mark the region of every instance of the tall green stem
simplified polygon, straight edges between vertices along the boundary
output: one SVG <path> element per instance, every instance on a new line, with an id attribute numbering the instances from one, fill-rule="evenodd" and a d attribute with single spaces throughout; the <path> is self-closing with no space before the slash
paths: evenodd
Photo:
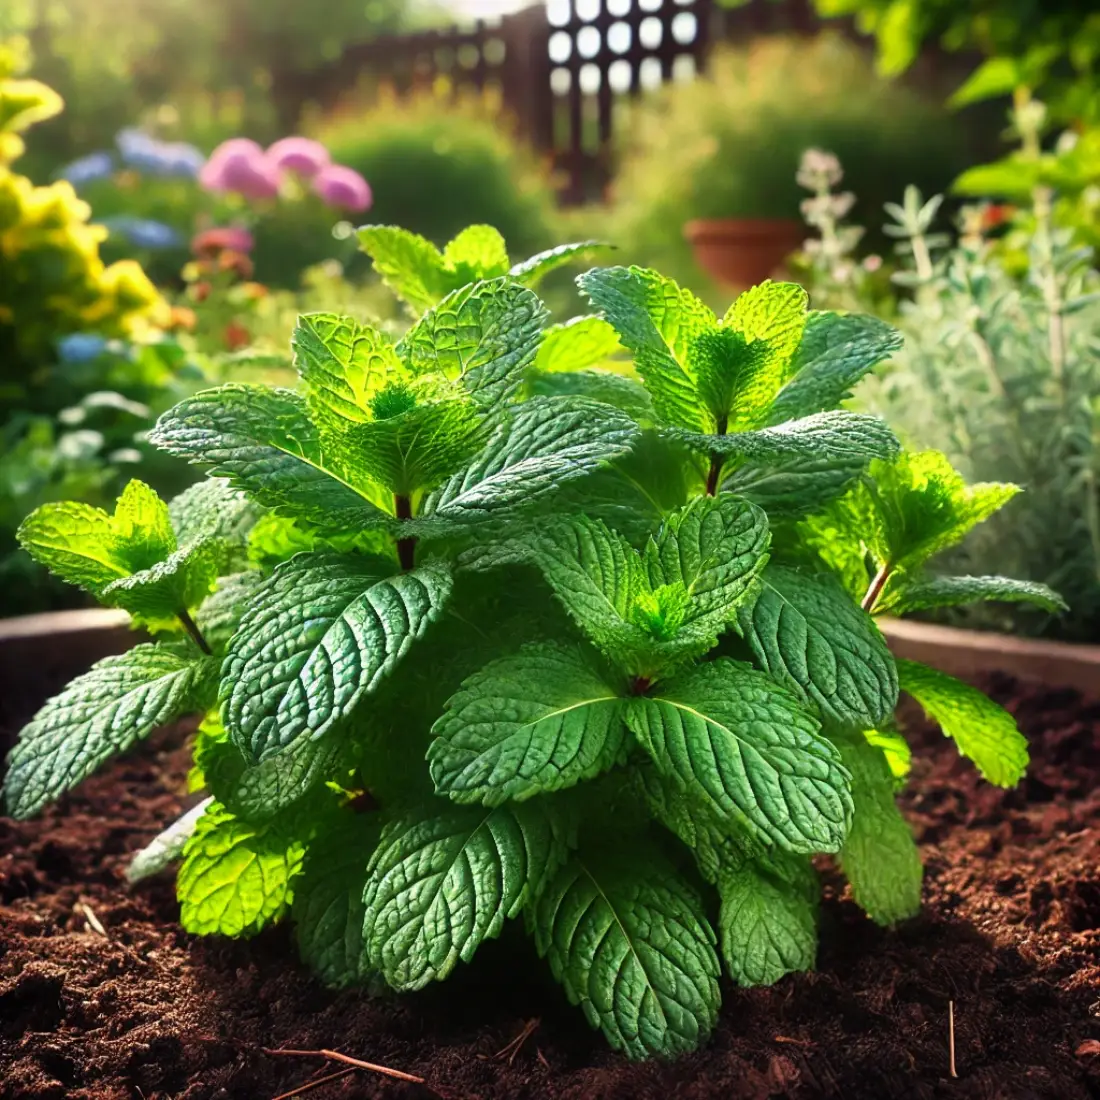
<path id="1" fill-rule="evenodd" d="M 211 649 L 194 620 L 186 609 L 179 609 L 177 613 L 177 617 L 189 635 L 201 651 L 208 656 L 212 655 Z"/>

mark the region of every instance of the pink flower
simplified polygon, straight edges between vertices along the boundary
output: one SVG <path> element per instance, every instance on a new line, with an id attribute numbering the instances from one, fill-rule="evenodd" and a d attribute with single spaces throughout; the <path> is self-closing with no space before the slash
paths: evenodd
<path id="1" fill-rule="evenodd" d="M 248 230 L 235 226 L 225 226 L 212 228 L 198 233 L 191 241 L 192 252 L 199 257 L 205 254 L 216 255 L 226 251 L 247 254 L 254 248 L 254 238 Z"/>
<path id="2" fill-rule="evenodd" d="M 279 171 L 267 158 L 260 146 L 248 138 L 229 139 L 216 148 L 200 172 L 200 182 L 207 190 L 219 192 L 232 191 L 253 199 L 271 198 L 277 196 L 281 179 Z"/>
<path id="3" fill-rule="evenodd" d="M 313 189 L 326 205 L 358 213 L 365 211 L 371 206 L 372 198 L 371 189 L 366 181 L 359 173 L 345 166 L 330 164 L 321 170 L 313 179 Z"/>
<path id="4" fill-rule="evenodd" d="M 269 147 L 266 154 L 268 161 L 278 169 L 293 172 L 304 178 L 311 179 L 332 162 L 327 149 L 317 141 L 302 137 L 295 136 L 281 139 Z"/>

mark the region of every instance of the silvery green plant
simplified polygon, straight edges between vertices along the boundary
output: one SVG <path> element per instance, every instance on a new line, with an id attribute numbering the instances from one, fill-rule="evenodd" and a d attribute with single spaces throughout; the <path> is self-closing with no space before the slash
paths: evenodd
<path id="1" fill-rule="evenodd" d="M 153 631 L 157 640 L 101 662 L 49 702 L 20 735 L 3 788 L 8 813 L 26 818 L 162 724 L 200 714 L 191 787 L 206 797 L 135 858 L 132 879 L 175 862 L 184 929 L 245 937 L 281 918 L 293 921 L 302 954 L 326 983 L 414 990 L 446 977 L 517 917 L 564 990 L 614 1047 L 632 1057 L 671 1056 L 700 1044 L 717 1020 L 721 966 L 741 985 L 767 984 L 815 964 L 820 890 L 811 857 L 835 852 L 856 900 L 876 922 L 893 924 L 919 909 L 921 860 L 894 798 L 910 754 L 893 717 L 900 689 L 913 695 L 992 782 L 1013 785 L 1025 770 L 1027 749 L 1011 717 L 974 689 L 922 665 L 894 660 L 873 618 L 882 609 L 1016 595 L 1051 600 L 1046 590 L 997 578 L 943 579 L 930 563 L 1012 495 L 1011 485 L 966 486 L 940 455 L 905 455 L 882 420 L 841 408 L 853 384 L 899 347 L 898 333 L 869 316 L 810 311 L 800 286 L 768 282 L 741 295 L 722 318 L 657 271 L 623 267 L 591 270 L 577 281 L 596 314 L 547 329 L 538 297 L 507 274 L 453 289 L 396 343 L 345 316 L 302 315 L 292 341 L 301 382 L 296 391 L 230 384 L 192 396 L 159 420 L 155 444 L 206 468 L 211 478 L 167 505 L 135 482 L 111 514 L 72 504 L 46 505 L 25 521 L 21 542 L 37 560 Z M 402 280 L 424 277 L 411 253 Z"/>

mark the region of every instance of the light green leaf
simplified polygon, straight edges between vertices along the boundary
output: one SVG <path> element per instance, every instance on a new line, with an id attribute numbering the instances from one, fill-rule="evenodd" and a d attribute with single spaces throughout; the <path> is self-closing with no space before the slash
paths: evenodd
<path id="1" fill-rule="evenodd" d="M 3 788 L 6 814 L 17 819 L 29 818 L 94 772 L 109 758 L 124 751 L 162 725 L 191 712 L 205 710 L 211 704 L 216 684 L 216 662 L 200 658 L 197 650 L 185 656 L 169 648 L 145 644 L 99 662 L 45 704 L 22 731 L 8 759 L 8 769 Z"/>
<path id="2" fill-rule="evenodd" d="M 935 451 L 904 452 L 892 462 L 876 461 L 870 469 L 873 484 L 866 492 L 871 508 L 872 522 L 860 532 L 879 565 L 888 563 L 894 571 L 915 572 L 919 566 L 937 553 L 960 542 L 971 529 L 1001 508 L 1020 491 L 1018 486 L 1004 483 L 982 483 L 968 486 L 943 454 Z"/>
<path id="3" fill-rule="evenodd" d="M 530 908 L 530 921 L 539 953 L 545 957 L 571 1002 L 580 1006 L 591 1026 L 600 1029 L 612 1047 L 632 1058 L 669 1057 L 695 1049 L 714 1027 L 720 1000 L 715 938 L 698 896 L 654 850 L 633 847 L 629 862 L 618 863 L 595 855 L 575 855 L 558 872 Z"/>
<path id="4" fill-rule="evenodd" d="M 738 608 L 738 627 L 761 665 L 776 682 L 788 685 L 819 710 L 824 719 L 846 726 L 869 729 L 889 719 L 897 703 L 898 679 L 893 657 L 872 618 L 855 603 L 832 574 L 807 575 L 782 567 L 771 567 L 763 574 L 763 586 L 754 604 Z"/>
<path id="5" fill-rule="evenodd" d="M 215 802 L 209 806 L 187 843 L 177 881 L 177 896 L 181 904 L 180 923 L 188 933 L 219 934 L 231 937 L 249 937 L 284 914 L 293 898 L 293 883 L 300 870 L 305 848 L 282 827 L 272 824 L 257 826 L 240 821 Z"/>
<path id="6" fill-rule="evenodd" d="M 886 760 L 896 787 L 902 786 L 911 769 L 912 753 L 910 747 L 898 730 L 890 724 L 884 728 L 864 731 L 863 736 L 868 743 L 881 750 Z"/>
<path id="7" fill-rule="evenodd" d="M 814 311 L 808 314 L 805 330 L 791 366 L 792 377 L 779 393 L 769 412 L 768 423 L 775 425 L 817 413 L 835 410 L 850 397 L 852 388 L 870 371 L 900 349 L 904 340 L 899 331 L 877 318 L 867 315 Z"/>
<path id="8" fill-rule="evenodd" d="M 953 739 L 960 753 L 974 762 L 980 772 L 989 782 L 1002 787 L 1014 787 L 1024 775 L 1029 759 L 1027 743 L 1011 714 L 988 698 L 984 693 L 946 674 L 917 662 L 898 660 L 897 665 L 902 690 L 916 699 L 928 716 L 940 725 L 945 735 Z"/>
<path id="9" fill-rule="evenodd" d="M 232 384 L 200 392 L 175 406 L 161 417 L 149 438 L 155 445 L 173 455 L 211 467 L 210 474 L 228 478 L 234 486 L 249 493 L 258 502 L 291 516 L 303 517 L 321 525 L 359 529 L 387 524 L 391 518 L 377 506 L 365 478 L 351 467 L 350 456 L 332 451 L 328 444 L 323 447 L 317 427 L 309 420 L 304 399 L 293 391 L 251 385 Z"/>
<path id="10" fill-rule="evenodd" d="M 718 925 L 721 949 L 730 977 L 742 987 L 773 985 L 786 974 L 812 970 L 816 961 L 818 936 L 817 931 L 818 887 L 816 875 L 808 860 L 775 853 L 762 856 L 722 872 L 717 883 L 721 902 Z M 777 873 L 776 864 L 782 864 L 783 873 Z"/>
<path id="11" fill-rule="evenodd" d="M 879 417 L 842 411 L 820 413 L 772 427 L 723 435 L 704 434 L 667 429 L 670 435 L 702 454 L 734 457 L 754 463 L 767 464 L 820 460 L 847 462 L 891 457 L 897 454 L 899 445 L 891 429 Z"/>
<path id="12" fill-rule="evenodd" d="M 367 877 L 367 867 L 380 835 L 380 827 L 374 816 L 345 812 L 342 821 L 324 830 L 308 845 L 300 877 L 296 880 L 292 914 L 301 957 L 328 987 L 341 988 L 360 984 L 368 980 L 374 973 L 367 962 L 363 940 L 364 909 L 363 895 Z"/>
<path id="13" fill-rule="evenodd" d="M 689 292 L 655 271 L 636 267 L 613 267 L 589 271 L 577 279 L 578 286 L 618 333 L 623 346 L 633 353 L 635 366 L 651 395 L 658 414 L 669 423 L 690 431 L 703 432 L 708 430 L 707 416 L 697 392 L 697 380 L 690 364 L 690 348 L 700 334 L 717 328 L 717 320 L 712 312 Z"/>
<path id="14" fill-rule="evenodd" d="M 454 273 L 454 283 L 458 285 L 507 275 L 509 271 L 509 260 L 505 241 L 497 229 L 490 225 L 472 225 L 465 228 L 444 247 L 443 260 L 449 271 Z"/>
<path id="15" fill-rule="evenodd" d="M 727 496 L 718 498 L 700 497 L 668 517 L 657 535 L 646 546 L 644 558 L 650 586 L 655 589 L 663 585 L 682 585 L 690 598 L 683 620 L 684 627 L 696 624 L 718 629 L 732 618 L 739 603 L 752 591 L 767 560 L 770 537 L 766 514 L 747 501 Z"/>
<path id="16" fill-rule="evenodd" d="M 614 247 L 601 241 L 590 240 L 581 242 L 562 244 L 534 255 L 512 267 L 510 274 L 525 286 L 534 287 L 545 277 L 554 271 L 576 260 L 587 260 Z"/>
<path id="17" fill-rule="evenodd" d="M 300 314 L 292 339 L 297 369 L 309 392 L 309 406 L 315 420 L 320 425 L 338 428 L 365 423 L 373 419 L 370 402 L 388 385 L 403 382 L 408 375 L 390 342 L 383 334 L 350 318 L 328 313 Z"/>
<path id="18" fill-rule="evenodd" d="M 173 529 L 168 506 L 151 487 L 138 480 L 130 480 L 116 502 L 112 525 L 130 572 L 138 572 L 164 560 L 177 549 L 177 539 Z"/>
<path id="19" fill-rule="evenodd" d="M 653 688 L 648 696 L 632 699 L 626 713 L 628 725 L 662 772 L 676 778 L 694 798 L 704 799 L 717 813 L 738 823 L 747 822 L 772 843 L 794 852 L 834 851 L 840 848 L 853 812 L 847 774 L 834 747 L 819 734 L 820 724 L 796 700 L 767 677 L 746 665 L 720 658 Z"/>
<path id="20" fill-rule="evenodd" d="M 364 226 L 357 233 L 361 249 L 372 259 L 375 269 L 388 287 L 417 313 L 422 313 L 436 304 L 445 294 L 445 277 L 443 257 L 435 245 L 420 235 L 395 226 Z"/>
<path id="21" fill-rule="evenodd" d="M 301 737 L 318 738 L 378 685 L 442 611 L 453 583 L 448 565 L 432 562 L 408 573 L 388 578 L 389 563 L 356 555 L 313 553 L 299 555 L 278 568 L 253 602 L 230 646 L 223 667 L 223 721 L 238 746 L 258 762 L 281 751 Z"/>
<path id="22" fill-rule="evenodd" d="M 206 537 L 172 553 L 164 560 L 129 576 L 118 579 L 100 590 L 98 597 L 106 605 L 125 609 L 139 622 L 153 630 L 178 628 L 177 618 L 178 612 L 196 608 L 211 594 L 227 556 L 226 546 L 219 539 Z"/>
<path id="23" fill-rule="evenodd" d="M 1010 95 L 1020 85 L 1026 83 L 1019 61 L 1013 57 L 996 56 L 988 58 L 972 72 L 966 80 L 948 99 L 948 104 L 955 108 L 961 107 L 992 98 Z"/>
<path id="24" fill-rule="evenodd" d="M 185 845 L 194 832 L 200 819 L 215 799 L 208 797 L 194 806 L 159 834 L 147 845 L 135 854 L 125 872 L 127 881 L 133 885 L 157 874 L 175 862 L 182 856 Z"/>
<path id="25" fill-rule="evenodd" d="M 852 828 L 839 855 L 842 870 L 849 880 L 855 900 L 876 923 L 890 925 L 915 915 L 920 909 L 923 868 L 911 830 L 896 804 L 891 768 L 884 753 L 862 736 L 838 738 L 837 743 L 846 766 L 852 774 L 852 789 L 855 811 Z"/>
<path id="26" fill-rule="evenodd" d="M 456 474 L 424 501 L 422 515 L 469 522 L 500 514 L 502 510 L 529 504 L 569 481 L 592 472 L 605 463 L 628 452 L 639 431 L 631 419 L 609 406 L 577 398 L 534 398 L 524 403 L 496 429 L 485 448 L 466 469 Z"/>
<path id="27" fill-rule="evenodd" d="M 435 738 L 427 754 L 437 792 L 459 802 L 479 802 L 491 806 L 565 788 L 602 773 L 624 757 L 626 736 L 619 689 L 575 648 L 548 642 L 526 645 L 519 653 L 494 661 L 465 681 L 433 728 Z"/>
<path id="28" fill-rule="evenodd" d="M 599 365 L 622 350 L 618 334 L 608 321 L 599 316 L 579 316 L 561 324 L 549 326 L 544 332 L 533 366 L 538 372 L 575 372 Z"/>
<path id="29" fill-rule="evenodd" d="M 443 372 L 450 380 L 459 379 L 477 403 L 491 409 L 516 396 L 523 383 L 525 373 L 534 361 L 547 312 L 537 295 L 507 277 L 467 285 L 451 293 L 419 321 L 404 337 L 396 350 L 414 374 Z"/>
<path id="30" fill-rule="evenodd" d="M 877 613 L 905 614 L 913 611 L 963 605 L 984 601 L 1030 603 L 1052 614 L 1067 610 L 1067 605 L 1059 594 L 1044 584 L 998 576 L 940 576 L 920 577 L 911 581 L 907 575 L 900 574 L 897 585 L 888 584 L 875 608 Z"/>
<path id="31" fill-rule="evenodd" d="M 23 521 L 17 532 L 18 542 L 34 559 L 64 580 L 94 594 L 110 583 L 129 574 L 122 545 L 115 532 L 112 517 L 101 509 L 77 502 L 52 502 L 40 506 Z"/>
<path id="32" fill-rule="evenodd" d="M 404 818 L 388 825 L 371 860 L 364 897 L 365 911 L 363 937 L 369 962 L 397 990 L 413 990 L 447 977 L 460 961 L 470 962 L 479 944 L 500 934 L 505 920 L 515 916 L 566 857 L 565 837 L 547 807 L 541 801 L 490 809 L 441 805 L 433 814 Z"/>

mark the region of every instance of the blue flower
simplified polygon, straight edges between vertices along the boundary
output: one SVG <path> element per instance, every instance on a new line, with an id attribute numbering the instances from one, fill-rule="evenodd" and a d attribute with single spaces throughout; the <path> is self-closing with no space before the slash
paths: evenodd
<path id="1" fill-rule="evenodd" d="M 118 234 L 136 247 L 155 250 L 177 248 L 184 246 L 184 237 L 174 228 L 161 222 L 124 215 L 102 219 L 100 224 L 104 225 L 112 235 Z"/>
<path id="2" fill-rule="evenodd" d="M 75 187 L 79 187 L 84 184 L 111 176 L 114 170 L 114 160 L 109 152 L 99 151 L 78 159 L 61 168 L 57 173 L 57 177 L 68 181 Z"/>
<path id="3" fill-rule="evenodd" d="M 158 176 L 195 178 L 206 158 L 195 146 L 182 142 L 163 142 L 136 128 L 127 128 L 116 134 L 116 142 L 123 161 L 127 166 L 149 174 Z"/>
<path id="4" fill-rule="evenodd" d="M 89 333 L 73 333 L 59 339 L 57 343 L 58 355 L 62 362 L 75 364 L 90 362 L 96 359 L 107 350 L 107 342 L 104 337 Z"/>

